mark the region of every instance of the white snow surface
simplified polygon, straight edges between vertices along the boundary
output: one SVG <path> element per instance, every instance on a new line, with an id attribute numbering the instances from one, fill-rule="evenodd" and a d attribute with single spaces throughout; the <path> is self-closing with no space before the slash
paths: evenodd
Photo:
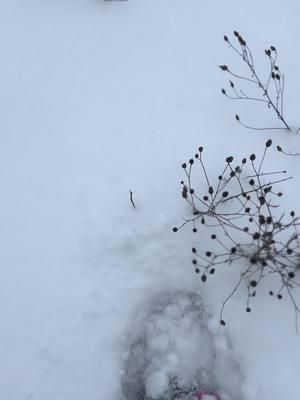
<path id="1" fill-rule="evenodd" d="M 233 120 L 237 110 L 253 120 L 269 125 L 275 122 L 274 116 L 246 104 L 234 104 L 219 93 L 226 80 L 217 65 L 239 62 L 223 43 L 223 36 L 235 29 L 243 33 L 256 54 L 273 44 L 278 48 L 281 66 L 286 75 L 285 115 L 295 129 L 299 126 L 300 59 L 298 49 L 300 3 L 296 0 L 278 1 L 225 2 L 190 0 L 130 0 L 121 2 L 94 0 L 1 0 L 0 5 L 0 186 L 0 260 L 1 264 L 0 305 L 0 398 L 10 400 L 124 400 L 124 374 L 128 373 L 130 352 L 137 338 L 147 336 L 146 347 L 142 352 L 149 362 L 143 376 L 147 395 L 155 397 L 163 393 L 168 375 L 176 372 L 183 383 L 191 383 L 198 368 L 206 385 L 215 384 L 225 400 L 264 400 L 299 398 L 300 340 L 295 331 L 293 310 L 288 300 L 278 302 L 266 295 L 268 286 L 255 299 L 252 314 L 244 313 L 246 288 L 242 286 L 225 309 L 226 327 L 220 327 L 218 322 L 221 304 L 231 291 L 239 272 L 221 271 L 203 285 L 191 266 L 191 249 L 196 239 L 187 229 L 173 235 L 172 230 L 187 212 L 180 195 L 181 163 L 192 157 L 200 144 L 204 146 L 207 163 L 216 175 L 223 166 L 224 157 L 230 154 L 241 156 L 260 151 L 267 137 L 295 152 L 300 152 L 300 136 L 282 131 L 256 132 L 244 130 Z M 274 169 L 288 169 L 295 180 L 285 185 L 287 209 L 299 209 L 299 158 L 280 158 L 273 161 Z M 153 320 L 153 312 L 159 300 L 176 297 L 174 306 L 162 308 Z M 194 295 L 200 304 L 188 314 L 184 307 Z M 130 203 L 129 190 L 133 191 L 136 209 Z"/>

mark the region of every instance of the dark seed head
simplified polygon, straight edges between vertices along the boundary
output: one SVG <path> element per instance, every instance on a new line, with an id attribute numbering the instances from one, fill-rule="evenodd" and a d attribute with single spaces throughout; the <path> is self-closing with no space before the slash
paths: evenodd
<path id="1" fill-rule="evenodd" d="M 266 142 L 265 146 L 266 144 L 266 147 L 270 147 L 272 144 L 272 140 L 270 139 Z"/>
<path id="2" fill-rule="evenodd" d="M 226 65 L 221 65 L 219 66 L 221 70 L 226 71 L 228 71 L 228 66 Z"/>
<path id="3" fill-rule="evenodd" d="M 266 220 L 264 216 L 263 215 L 259 215 L 259 224 L 263 225 L 264 224 L 266 223 Z"/>
<path id="4" fill-rule="evenodd" d="M 207 277 L 204 273 L 201 277 L 201 279 L 204 283 L 207 279 Z"/>
<path id="5" fill-rule="evenodd" d="M 268 56 L 272 55 L 271 54 L 271 50 L 270 49 L 266 49 L 268 50 L 265 50 L 265 54 Z"/>
<path id="6" fill-rule="evenodd" d="M 260 204 L 263 205 L 266 203 L 265 197 L 264 196 L 260 196 L 259 199 Z"/>
<path id="7" fill-rule="evenodd" d="M 241 37 L 239 37 L 239 41 L 241 45 L 242 46 L 246 46 L 246 44 L 245 40 Z"/>

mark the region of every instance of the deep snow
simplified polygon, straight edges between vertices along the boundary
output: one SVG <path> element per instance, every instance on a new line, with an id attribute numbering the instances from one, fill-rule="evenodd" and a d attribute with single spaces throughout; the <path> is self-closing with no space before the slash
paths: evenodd
<path id="1" fill-rule="evenodd" d="M 279 50 L 280 64 L 287 78 L 285 110 L 287 118 L 294 127 L 300 126 L 298 104 L 300 59 L 297 50 L 299 4 L 296 0 L 249 3 L 169 0 L 129 0 L 125 2 L 106 2 L 99 0 L 3 0 L 0 4 L 0 46 L 2 54 L 0 68 L 0 188 L 0 257 L 2 269 L 0 295 L 1 336 L 0 345 L 0 398 L 16 400 L 104 400 L 121 398 L 124 357 L 134 339 L 129 332 L 138 315 L 151 308 L 153 295 L 179 290 L 200 295 L 211 320 L 210 327 L 211 340 L 219 342 L 220 350 L 229 351 L 243 378 L 240 389 L 245 400 L 271 400 L 299 396 L 298 377 L 300 355 L 299 338 L 295 333 L 292 310 L 288 302 L 278 303 L 261 293 L 250 316 L 245 313 L 243 287 L 226 309 L 227 327 L 222 330 L 217 323 L 221 302 L 232 288 L 232 275 L 222 271 L 207 285 L 202 285 L 193 272 L 190 253 L 193 239 L 188 229 L 175 236 L 170 230 L 187 211 L 180 197 L 181 162 L 192 156 L 199 145 L 205 145 L 207 162 L 215 172 L 219 170 L 218 160 L 229 154 L 247 154 L 259 150 L 268 136 L 299 153 L 299 137 L 285 132 L 259 133 L 244 130 L 233 121 L 237 109 L 251 118 L 274 122 L 273 116 L 246 105 L 236 105 L 220 95 L 225 79 L 216 65 L 238 62 L 223 44 L 222 36 L 234 29 L 240 30 L 251 44 L 258 59 L 264 47 L 274 44 Z M 294 176 L 294 183 L 286 186 L 287 209 L 298 209 L 299 159 L 285 158 L 275 162 L 277 168 L 288 168 Z M 129 203 L 129 189 L 134 192 L 136 209 Z"/>

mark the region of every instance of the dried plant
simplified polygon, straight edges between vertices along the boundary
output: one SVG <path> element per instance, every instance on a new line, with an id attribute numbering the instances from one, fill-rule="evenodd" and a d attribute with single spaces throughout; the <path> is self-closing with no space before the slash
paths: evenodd
<path id="1" fill-rule="evenodd" d="M 262 79 L 259 75 L 255 66 L 254 59 L 251 51 L 243 37 L 236 31 L 233 32 L 237 42 L 235 46 L 226 35 L 224 39 L 229 46 L 241 59 L 247 66 L 249 70 L 249 76 L 243 76 L 234 72 L 226 65 L 220 65 L 221 70 L 229 74 L 233 79 L 236 78 L 237 80 L 246 82 L 258 89 L 261 95 L 255 96 L 250 95 L 243 89 L 239 89 L 233 80 L 229 80 L 230 88 L 230 92 L 227 92 L 223 87 L 222 93 L 227 97 L 233 100 L 246 100 L 264 103 L 269 109 L 273 110 L 278 118 L 282 123 L 285 129 L 289 131 L 291 130 L 284 117 L 284 98 L 285 78 L 277 63 L 277 49 L 273 46 L 265 50 L 265 55 L 267 56 L 269 64 L 268 71 L 266 78 Z M 239 114 L 234 117 L 241 125 L 247 128 L 256 130 L 283 129 L 279 127 L 269 128 L 253 127 L 241 121 Z"/>
<path id="2" fill-rule="evenodd" d="M 250 301 L 256 294 L 261 281 L 272 274 L 277 278 L 277 289 L 269 287 L 269 294 L 280 300 L 286 292 L 293 305 L 296 317 L 300 310 L 293 296 L 292 289 L 299 286 L 296 280 L 296 275 L 300 265 L 300 237 L 298 231 L 300 220 L 293 210 L 287 215 L 281 211 L 278 202 L 283 193 L 276 190 L 276 186 L 292 178 L 286 176 L 286 171 L 264 171 L 266 158 L 272 147 L 272 141 L 268 139 L 261 157 L 257 158 L 255 154 L 251 154 L 248 159 L 244 158 L 236 165 L 232 156 L 226 157 L 225 166 L 215 182 L 211 181 L 203 160 L 203 147 L 199 147 L 199 151 L 189 162 L 182 165 L 187 179 L 181 182 L 182 186 L 182 196 L 192 210 L 192 216 L 188 218 L 178 227 L 172 228 L 175 233 L 187 225 L 192 225 L 192 229 L 195 234 L 199 229 L 208 234 L 211 241 L 207 248 L 192 248 L 194 271 L 201 276 L 203 283 L 221 267 L 239 262 L 244 267 L 239 279 L 229 296 L 225 300 L 221 308 L 220 319 L 221 324 L 225 325 L 223 314 L 224 308 L 229 299 L 234 295 L 242 282 L 246 283 L 247 290 L 246 311 L 251 312 Z M 204 193 L 197 193 L 192 181 L 192 174 L 196 162 L 199 166 L 205 182 Z M 284 151 L 280 145 L 275 149 L 282 154 L 291 154 Z M 269 279 L 268 283 L 273 285 L 274 281 Z"/>

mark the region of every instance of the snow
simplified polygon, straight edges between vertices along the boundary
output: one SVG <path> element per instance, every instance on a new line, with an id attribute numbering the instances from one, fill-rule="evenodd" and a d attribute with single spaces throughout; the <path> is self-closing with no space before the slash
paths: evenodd
<path id="1" fill-rule="evenodd" d="M 133 351 L 141 352 L 138 339 L 147 335 L 146 348 L 142 352 L 150 363 L 145 370 L 137 368 L 138 386 L 145 377 L 147 396 L 162 395 L 169 373 L 176 373 L 182 384 L 192 384 L 200 370 L 207 389 L 222 391 L 222 400 L 239 398 L 245 400 L 268 400 L 300 396 L 297 381 L 300 360 L 299 339 L 295 331 L 293 311 L 288 300 L 278 302 L 259 292 L 251 314 L 245 313 L 245 287 L 241 288 L 226 309 L 226 328 L 218 324 L 220 307 L 239 274 L 221 271 L 206 284 L 200 282 L 191 265 L 191 251 L 195 238 L 188 228 L 175 235 L 171 232 L 187 211 L 180 195 L 181 163 L 192 156 L 200 144 L 204 146 L 206 161 L 215 175 L 223 165 L 218 164 L 229 154 L 243 156 L 259 150 L 268 137 L 292 151 L 300 152 L 299 137 L 285 132 L 258 133 L 245 130 L 234 122 L 236 111 L 254 121 L 275 122 L 274 117 L 251 106 L 234 104 L 219 93 L 226 80 L 216 66 L 222 63 L 239 64 L 223 43 L 222 36 L 239 29 L 251 43 L 258 59 L 264 48 L 272 44 L 278 48 L 280 63 L 287 78 L 285 104 L 286 116 L 294 128 L 298 127 L 299 59 L 295 42 L 299 34 L 298 19 L 300 4 L 294 0 L 250 3 L 167 0 L 109 2 L 98 0 L 2 0 L 0 4 L 0 45 L 2 57 L 0 68 L 0 211 L 0 259 L 2 268 L 0 294 L 0 391 L 2 399 L 23 400 L 90 400 L 123 399 Z M 284 186 L 286 209 L 298 209 L 299 158 L 276 157 L 275 168 L 288 169 L 294 177 L 294 182 Z M 129 190 L 133 191 L 136 209 L 130 203 Z M 194 300 L 190 312 L 185 311 Z M 177 301 L 168 306 L 170 298 Z"/>
<path id="2" fill-rule="evenodd" d="M 230 344 L 228 338 L 220 333 L 212 334 L 208 327 L 209 323 L 213 323 L 212 317 L 205 312 L 205 307 L 200 296 L 193 293 L 180 290 L 172 291 L 165 289 L 161 292 L 155 293 L 154 298 L 148 300 L 149 307 L 142 306 L 141 316 L 136 315 L 135 322 L 131 327 L 132 332 L 130 332 L 131 344 L 128 352 L 125 356 L 125 368 L 123 372 L 123 382 L 126 398 L 137 399 L 142 397 L 143 378 L 146 395 L 154 399 L 163 397 L 170 378 L 176 376 L 176 384 L 179 388 L 204 386 L 208 390 L 222 392 L 222 397 L 229 400 L 240 396 L 240 384 L 243 379 L 238 363 L 230 350 Z M 144 377 L 140 379 L 139 384 L 133 393 L 131 383 L 136 381 L 137 370 L 144 370 Z"/>

